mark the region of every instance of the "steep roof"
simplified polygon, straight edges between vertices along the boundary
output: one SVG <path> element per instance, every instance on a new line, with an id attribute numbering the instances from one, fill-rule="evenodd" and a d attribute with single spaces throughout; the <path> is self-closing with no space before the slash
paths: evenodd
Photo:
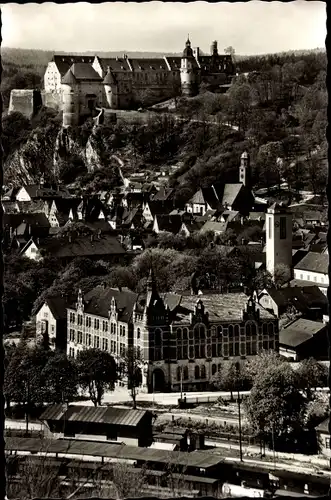
<path id="1" fill-rule="evenodd" d="M 326 325 L 322 323 L 301 318 L 298 319 L 286 327 L 280 330 L 279 335 L 279 342 L 280 344 L 289 346 L 294 348 L 313 338 L 314 336 L 322 330 L 326 329 Z"/>
<path id="2" fill-rule="evenodd" d="M 93 242 L 89 236 L 73 237 L 71 241 L 67 238 L 52 238 L 42 243 L 40 246 L 53 256 L 59 258 L 67 258 L 82 257 L 119 255 L 126 253 L 125 250 L 116 237 L 108 234 L 103 234 L 101 238 L 93 238 Z"/>
<path id="3" fill-rule="evenodd" d="M 181 228 L 182 224 L 182 220 L 180 215 L 176 215 L 172 216 L 159 214 L 155 216 L 155 219 L 157 223 L 159 231 L 164 231 L 174 233 L 178 233 Z"/>
<path id="4" fill-rule="evenodd" d="M 69 85 L 73 85 L 77 84 L 77 81 L 71 69 L 70 68 L 62 78 L 61 83 L 64 84 Z"/>
<path id="5" fill-rule="evenodd" d="M 75 62 L 71 67 L 71 71 L 74 76 L 77 80 L 86 80 L 101 81 L 102 79 L 100 75 L 95 71 L 91 64 L 79 62 Z"/>
<path id="6" fill-rule="evenodd" d="M 128 323 L 131 319 L 134 307 L 139 295 L 127 289 L 121 290 L 109 287 L 98 286 L 85 295 L 84 299 L 85 303 L 85 312 L 107 318 L 112 298 L 114 298 L 116 302 L 116 306 L 119 314 L 119 320 Z"/>
<path id="7" fill-rule="evenodd" d="M 176 319 L 173 321 L 176 323 L 180 322 L 185 323 L 189 321 L 190 313 L 194 312 L 198 300 L 202 300 L 206 310 L 209 314 L 209 321 L 242 321 L 242 313 L 246 306 L 249 298 L 243 293 L 230 293 L 228 294 L 215 294 L 182 296 L 177 311 Z M 275 317 L 256 303 L 256 308 L 260 310 L 260 314 L 261 318 L 272 319 Z M 166 300 L 169 300 L 171 294 L 167 294 Z"/>
<path id="8" fill-rule="evenodd" d="M 320 307 L 327 306 L 328 302 L 327 298 L 320 290 L 317 286 L 310 286 L 304 287 L 297 286 L 293 287 L 287 287 L 279 289 L 269 289 L 268 293 L 278 307 L 285 307 L 292 304 L 297 308 L 301 310 L 305 310 L 314 307 Z"/>
<path id="9" fill-rule="evenodd" d="M 295 269 L 309 271 L 318 273 L 327 274 L 329 265 L 329 254 L 323 254 L 315 252 L 308 252 L 299 263 L 295 265 Z"/>
<path id="10" fill-rule="evenodd" d="M 221 222 L 211 221 L 207 221 L 203 226 L 201 229 L 201 232 L 211 231 L 220 232 L 218 233 L 225 232 L 227 228 L 227 222 Z"/>
<path id="11" fill-rule="evenodd" d="M 171 71 L 179 71 L 179 70 L 181 66 L 181 57 L 179 56 L 168 56 L 167 55 L 166 60 L 169 65 L 171 69 Z"/>
<path id="12" fill-rule="evenodd" d="M 54 55 L 52 60 L 56 65 L 59 72 L 60 72 L 61 76 L 64 76 L 67 71 L 69 70 L 73 63 L 78 62 L 88 63 L 92 64 L 94 59 L 94 56 L 69 55 L 68 54 L 66 55 Z"/>
<path id="13" fill-rule="evenodd" d="M 108 69 L 108 70 L 103 81 L 103 84 L 109 85 L 113 85 L 116 84 L 116 81 L 114 76 L 112 72 Z"/>
<path id="14" fill-rule="evenodd" d="M 224 187 L 222 196 L 220 199 L 223 206 L 229 205 L 231 206 L 235 201 L 239 193 L 243 187 L 244 186 L 240 183 L 228 183 L 224 185 Z"/>
<path id="15" fill-rule="evenodd" d="M 131 70 L 127 59 L 125 58 L 115 57 L 117 58 L 98 58 L 100 64 L 103 71 L 106 72 L 108 67 L 110 68 L 110 71 L 119 72 L 125 71 L 130 72 Z"/>
<path id="16" fill-rule="evenodd" d="M 133 69 L 133 71 L 137 72 L 142 71 L 164 71 L 168 70 L 165 60 L 162 58 L 130 58 L 129 61 Z"/>
<path id="17" fill-rule="evenodd" d="M 40 418 L 42 420 L 62 420 L 74 422 L 80 422 L 106 424 L 125 426 L 133 427 L 137 426 L 144 416 L 149 413 L 148 411 L 109 407 L 90 407 L 75 405 L 70 406 L 67 410 L 63 405 L 54 405 L 54 406 L 47 408 Z"/>
<path id="18" fill-rule="evenodd" d="M 330 421 L 330 417 L 328 417 L 316 427 L 315 430 L 321 432 L 325 433 L 330 434 L 330 425 L 329 427 Z"/>
<path id="19" fill-rule="evenodd" d="M 46 303 L 51 311 L 53 315 L 56 320 L 62 320 L 66 319 L 67 315 L 67 311 L 66 309 L 68 306 L 67 302 L 65 298 L 61 296 L 53 296 L 55 297 L 50 297 L 46 298 L 43 304 L 42 303 L 38 309 L 37 308 L 36 314 L 38 313 L 42 306 Z"/>

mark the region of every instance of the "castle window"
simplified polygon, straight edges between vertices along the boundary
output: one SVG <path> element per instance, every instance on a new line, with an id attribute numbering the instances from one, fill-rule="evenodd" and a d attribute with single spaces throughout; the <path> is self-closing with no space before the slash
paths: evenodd
<path id="1" fill-rule="evenodd" d="M 140 333 L 140 328 L 137 328 L 137 336 L 138 340 L 140 337 L 141 331 Z"/>
<path id="2" fill-rule="evenodd" d="M 77 343 L 78 343 L 82 344 L 83 340 L 83 335 L 81 331 L 78 331 L 77 334 Z"/>
<path id="3" fill-rule="evenodd" d="M 195 325 L 194 330 L 194 335 L 195 339 L 205 339 L 206 335 L 206 329 L 205 325 L 200 323 L 200 324 Z"/>
<path id="4" fill-rule="evenodd" d="M 188 338 L 189 332 L 188 328 L 183 328 L 183 340 L 187 340 Z"/>
<path id="5" fill-rule="evenodd" d="M 99 328 L 99 321 L 100 320 L 96 319 L 94 321 L 94 328 L 98 330 Z"/>
<path id="6" fill-rule="evenodd" d="M 234 332 L 233 325 L 229 325 L 228 330 L 229 339 L 233 339 L 233 334 Z"/>
<path id="7" fill-rule="evenodd" d="M 216 364 L 212 364 L 212 367 L 211 372 L 213 376 L 216 372 L 217 370 L 217 368 Z"/>
<path id="8" fill-rule="evenodd" d="M 204 365 L 202 365 L 201 368 L 201 379 L 205 379 L 206 377 L 206 369 Z"/>
<path id="9" fill-rule="evenodd" d="M 195 367 L 195 379 L 200 379 L 200 369 L 198 365 L 196 366 Z"/>
<path id="10" fill-rule="evenodd" d="M 188 368 L 186 365 L 183 370 L 183 378 L 184 380 L 188 380 Z"/>

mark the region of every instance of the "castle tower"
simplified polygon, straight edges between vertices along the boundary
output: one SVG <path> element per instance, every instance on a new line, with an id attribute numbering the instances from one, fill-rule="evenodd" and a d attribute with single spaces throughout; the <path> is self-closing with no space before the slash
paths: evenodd
<path id="1" fill-rule="evenodd" d="M 250 173 L 251 175 L 250 168 L 250 159 L 249 155 L 246 151 L 242 153 L 240 162 L 239 173 L 239 182 L 243 184 L 244 185 L 249 187 L 250 183 Z"/>
<path id="2" fill-rule="evenodd" d="M 196 66 L 196 62 L 191 45 L 189 38 L 188 37 L 181 61 L 180 76 L 181 80 L 182 94 L 188 96 L 193 96 L 197 94 L 197 83 Z"/>
<path id="3" fill-rule="evenodd" d="M 218 50 L 217 41 L 213 41 L 213 43 L 212 43 L 210 51 L 211 51 L 211 56 L 218 56 Z"/>
<path id="4" fill-rule="evenodd" d="M 267 271 L 274 275 L 276 267 L 281 264 L 285 265 L 291 269 L 292 263 L 292 215 L 291 211 L 281 204 L 274 203 L 267 211 L 266 220 L 266 263 Z"/>
<path id="5" fill-rule="evenodd" d="M 63 127 L 67 128 L 73 126 L 77 126 L 79 119 L 79 108 L 78 87 L 78 83 L 71 69 L 69 69 L 62 79 L 62 95 L 63 117 Z"/>
<path id="6" fill-rule="evenodd" d="M 118 94 L 117 90 L 118 90 L 117 84 L 114 76 L 110 70 L 108 66 L 107 71 L 107 72 L 103 81 L 107 104 L 110 109 L 117 109 L 118 105 Z"/>

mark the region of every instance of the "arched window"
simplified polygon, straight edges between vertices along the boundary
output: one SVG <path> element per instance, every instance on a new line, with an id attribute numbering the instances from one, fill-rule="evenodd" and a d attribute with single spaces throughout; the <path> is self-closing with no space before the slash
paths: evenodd
<path id="1" fill-rule="evenodd" d="M 196 365 L 195 368 L 195 379 L 200 379 L 200 369 L 198 365 Z"/>
<path id="2" fill-rule="evenodd" d="M 177 328 L 177 341 L 182 340 L 182 330 L 181 328 Z"/>
<path id="3" fill-rule="evenodd" d="M 257 332 L 257 328 L 255 323 L 252 323 L 251 326 L 251 332 L 253 336 L 256 336 Z"/>
<path id="4" fill-rule="evenodd" d="M 233 325 L 229 325 L 228 330 L 229 339 L 232 339 L 233 337 L 234 330 Z"/>
<path id="5" fill-rule="evenodd" d="M 263 332 L 263 334 L 267 334 L 267 324 L 265 323 L 263 323 L 263 328 L 262 326 Z"/>
<path id="6" fill-rule="evenodd" d="M 212 375 L 214 375 L 216 373 L 217 369 L 217 368 L 216 364 L 212 364 Z"/>
<path id="7" fill-rule="evenodd" d="M 186 365 L 183 370 L 183 378 L 184 380 L 188 380 L 188 368 Z"/>
<path id="8" fill-rule="evenodd" d="M 223 335 L 223 328 L 220 324 L 220 327 L 219 325 L 217 329 L 218 331 L 218 335 L 221 336 Z"/>
<path id="9" fill-rule="evenodd" d="M 245 326 L 246 331 L 246 335 L 247 337 L 251 336 L 252 332 L 252 328 L 250 327 L 252 327 L 251 323 L 246 323 L 246 328 Z"/>
<path id="10" fill-rule="evenodd" d="M 206 377 L 206 369 L 204 365 L 202 365 L 201 368 L 201 376 L 200 374 L 201 379 L 205 379 Z"/>
<path id="11" fill-rule="evenodd" d="M 268 323 L 268 333 L 269 335 L 273 335 L 274 333 L 274 325 L 272 323 Z"/>
<path id="12" fill-rule="evenodd" d="M 194 359 L 194 354 L 195 352 L 194 347 L 195 346 L 191 345 L 189 347 L 189 359 Z"/>
<path id="13" fill-rule="evenodd" d="M 180 381 L 181 379 L 181 368 L 179 365 L 177 368 L 177 381 Z"/>
<path id="14" fill-rule="evenodd" d="M 140 329 L 141 328 L 137 328 L 137 339 L 139 339 L 141 334 Z"/>
<path id="15" fill-rule="evenodd" d="M 161 336 L 162 330 L 158 328 L 155 331 L 155 346 L 160 346 L 161 344 Z"/>
<path id="16" fill-rule="evenodd" d="M 222 368 L 222 364 L 218 364 L 218 372 L 220 372 Z"/>
<path id="17" fill-rule="evenodd" d="M 234 328 L 234 336 L 235 336 L 239 337 L 240 333 L 240 329 L 239 325 L 235 325 Z"/>
<path id="18" fill-rule="evenodd" d="M 197 340 L 201 339 L 205 339 L 206 335 L 206 328 L 204 324 L 200 323 L 194 326 L 194 338 Z"/>
<path id="19" fill-rule="evenodd" d="M 189 331 L 188 328 L 183 328 L 183 340 L 187 340 L 188 338 Z"/>
<path id="20" fill-rule="evenodd" d="M 216 337 L 217 335 L 217 330 L 215 326 L 211 326 L 211 333 L 212 337 Z"/>

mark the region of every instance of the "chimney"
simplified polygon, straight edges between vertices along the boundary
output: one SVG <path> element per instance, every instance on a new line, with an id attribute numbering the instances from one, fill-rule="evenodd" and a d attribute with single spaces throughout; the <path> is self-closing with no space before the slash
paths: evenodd
<path id="1" fill-rule="evenodd" d="M 92 244 L 93 242 L 93 238 L 94 240 L 93 235 L 92 233 L 90 236 L 90 240 Z"/>
<path id="2" fill-rule="evenodd" d="M 245 240 L 243 237 L 241 240 L 241 244 L 244 245 L 245 245 Z"/>

